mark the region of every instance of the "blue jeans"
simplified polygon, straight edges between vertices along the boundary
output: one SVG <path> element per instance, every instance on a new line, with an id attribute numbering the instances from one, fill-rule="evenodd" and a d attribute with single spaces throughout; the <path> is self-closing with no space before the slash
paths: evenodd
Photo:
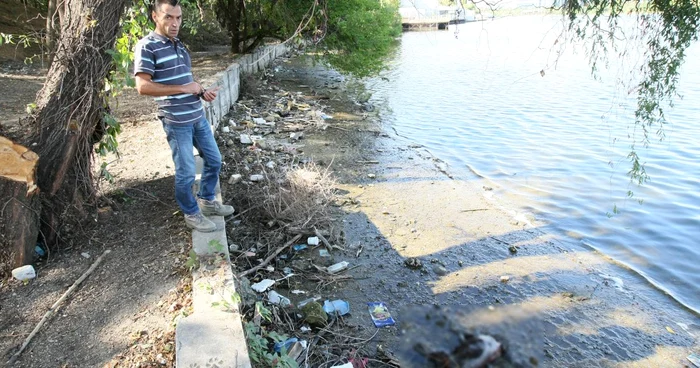
<path id="1" fill-rule="evenodd" d="M 204 118 L 200 121 L 193 124 L 179 125 L 163 123 L 163 127 L 172 152 L 172 156 L 175 167 L 175 199 L 185 215 L 197 214 L 200 210 L 192 190 L 195 179 L 195 161 L 193 148 L 197 149 L 204 163 L 199 192 L 196 197 L 212 201 L 215 197 L 215 189 L 219 176 L 221 165 L 221 155 L 207 120 Z"/>

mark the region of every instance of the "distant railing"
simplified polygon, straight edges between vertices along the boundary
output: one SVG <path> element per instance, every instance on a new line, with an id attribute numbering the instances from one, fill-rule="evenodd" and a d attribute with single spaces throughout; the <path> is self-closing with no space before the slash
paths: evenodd
<path id="1" fill-rule="evenodd" d="M 420 17 L 402 17 L 402 24 L 430 24 L 443 23 L 447 23 L 451 20 L 451 16 L 422 16 L 424 17 L 418 16 Z"/>

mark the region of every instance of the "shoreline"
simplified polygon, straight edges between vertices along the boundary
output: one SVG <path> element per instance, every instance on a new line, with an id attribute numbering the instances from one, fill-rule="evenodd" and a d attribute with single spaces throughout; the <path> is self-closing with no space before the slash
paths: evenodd
<path id="1" fill-rule="evenodd" d="M 540 230 L 537 223 L 529 224 L 497 198 L 488 199 L 483 178 L 450 178 L 441 171 L 438 158 L 393 133 L 380 122 L 376 122 L 378 129 L 372 160 L 380 161 L 376 166 L 359 165 L 353 169 L 363 173 L 339 186 L 356 205 L 346 208 L 345 225 L 346 245 L 361 244 L 364 250 L 360 258 L 349 256 L 337 259 L 360 264 L 359 268 L 349 272 L 357 280 L 333 296 L 347 299 L 353 306 L 374 301 L 385 301 L 398 321 L 414 321 L 397 307 L 412 304 L 436 304 L 448 307 L 456 305 L 484 318 L 497 318 L 505 325 L 527 319 L 543 330 L 528 336 L 504 336 L 509 345 L 528 345 L 527 340 L 537 340 L 549 348 L 520 351 L 521 356 L 532 355 L 544 364 L 575 364 L 581 360 L 594 364 L 629 366 L 639 365 L 682 366 L 687 363 L 686 356 L 699 348 L 700 327 L 696 314 L 652 287 L 630 268 L 624 267 L 598 251 L 587 250 L 571 241 Z M 410 258 L 419 258 L 424 265 L 422 271 L 409 270 L 402 262 Z M 352 322 L 362 326 L 370 326 L 368 319 L 361 310 L 350 318 Z M 396 333 L 380 332 L 380 341 L 398 343 Z M 493 327 L 473 321 L 464 328 L 486 331 Z M 518 314 L 517 309 L 530 309 L 526 315 Z M 321 150 L 316 154 L 323 158 L 330 154 Z M 509 246 L 516 246 L 516 254 L 508 250 Z M 591 333 L 576 333 L 577 328 Z"/>

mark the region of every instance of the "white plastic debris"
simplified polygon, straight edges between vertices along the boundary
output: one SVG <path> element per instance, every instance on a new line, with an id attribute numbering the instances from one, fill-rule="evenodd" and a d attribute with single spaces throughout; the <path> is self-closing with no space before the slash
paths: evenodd
<path id="1" fill-rule="evenodd" d="M 91 258 L 90 257 L 90 254 L 86 252 L 82 252 L 84 253 L 81 253 L 81 256 L 87 259 Z"/>
<path id="2" fill-rule="evenodd" d="M 258 181 L 262 181 L 264 178 L 265 177 L 261 174 L 254 174 L 250 176 L 250 181 L 256 182 Z"/>
<path id="3" fill-rule="evenodd" d="M 330 367 L 332 368 L 353 368 L 353 367 L 352 363 L 349 362 L 342 365 L 338 365 Z"/>
<path id="4" fill-rule="evenodd" d="M 266 124 L 266 120 L 262 118 L 252 118 L 253 122 L 257 125 L 264 125 Z"/>
<path id="5" fill-rule="evenodd" d="M 230 132 L 230 128 L 227 126 L 223 126 L 222 128 L 222 132 L 224 133 L 228 133 Z"/>
<path id="6" fill-rule="evenodd" d="M 269 161 L 266 165 L 266 167 L 270 169 L 274 169 L 276 165 L 277 164 L 273 161 Z"/>
<path id="7" fill-rule="evenodd" d="M 21 267 L 13 269 L 12 272 L 12 276 L 16 279 L 20 281 L 26 281 L 24 280 L 34 279 L 36 276 L 36 272 L 33 266 L 31 265 L 26 265 Z"/>
<path id="8" fill-rule="evenodd" d="M 348 268 L 349 264 L 348 262 L 344 261 L 343 261 L 327 267 L 327 271 L 332 274 L 339 272 Z"/>
<path id="9" fill-rule="evenodd" d="M 303 132 L 293 132 L 291 133 L 290 134 L 290 139 L 293 140 L 298 140 L 302 138 L 303 138 L 304 135 Z"/>
<path id="10" fill-rule="evenodd" d="M 270 279 L 264 279 L 259 282 L 252 285 L 251 286 L 252 289 L 257 292 L 261 293 L 265 291 L 270 287 L 275 284 L 275 281 Z"/>
<path id="11" fill-rule="evenodd" d="M 250 135 L 248 134 L 241 134 L 240 137 L 240 143 L 245 144 L 253 144 L 253 140 L 252 140 Z"/>
<path id="12" fill-rule="evenodd" d="M 306 291 L 300 290 L 292 290 L 291 293 L 296 295 L 301 294 L 306 294 Z"/>
<path id="13" fill-rule="evenodd" d="M 306 326 L 302 326 L 300 329 L 301 332 L 309 332 L 313 330 L 311 328 Z"/>
<path id="14" fill-rule="evenodd" d="M 241 181 L 242 179 L 242 175 L 238 174 L 232 174 L 228 182 L 228 184 L 235 184 Z"/>
<path id="15" fill-rule="evenodd" d="M 291 301 L 287 298 L 281 295 L 275 291 L 273 290 L 272 290 L 268 292 L 268 301 L 273 304 L 278 304 L 282 306 L 290 305 Z"/>
<path id="16" fill-rule="evenodd" d="M 319 238 L 317 237 L 309 237 L 307 240 L 307 244 L 315 246 L 315 245 L 319 245 Z"/>

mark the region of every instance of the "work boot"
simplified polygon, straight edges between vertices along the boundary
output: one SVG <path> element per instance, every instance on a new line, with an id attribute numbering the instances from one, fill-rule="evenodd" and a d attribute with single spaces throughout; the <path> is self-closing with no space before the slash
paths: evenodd
<path id="1" fill-rule="evenodd" d="M 225 205 L 220 202 L 213 200 L 210 201 L 202 199 L 199 199 L 199 206 L 203 215 L 208 216 L 213 215 L 222 216 L 226 216 L 230 215 L 234 213 L 234 208 L 229 205 Z"/>
<path id="2" fill-rule="evenodd" d="M 207 218 L 200 212 L 192 215 L 185 215 L 185 222 L 187 226 L 195 230 L 202 232 L 212 232 L 216 230 L 216 224 Z"/>

